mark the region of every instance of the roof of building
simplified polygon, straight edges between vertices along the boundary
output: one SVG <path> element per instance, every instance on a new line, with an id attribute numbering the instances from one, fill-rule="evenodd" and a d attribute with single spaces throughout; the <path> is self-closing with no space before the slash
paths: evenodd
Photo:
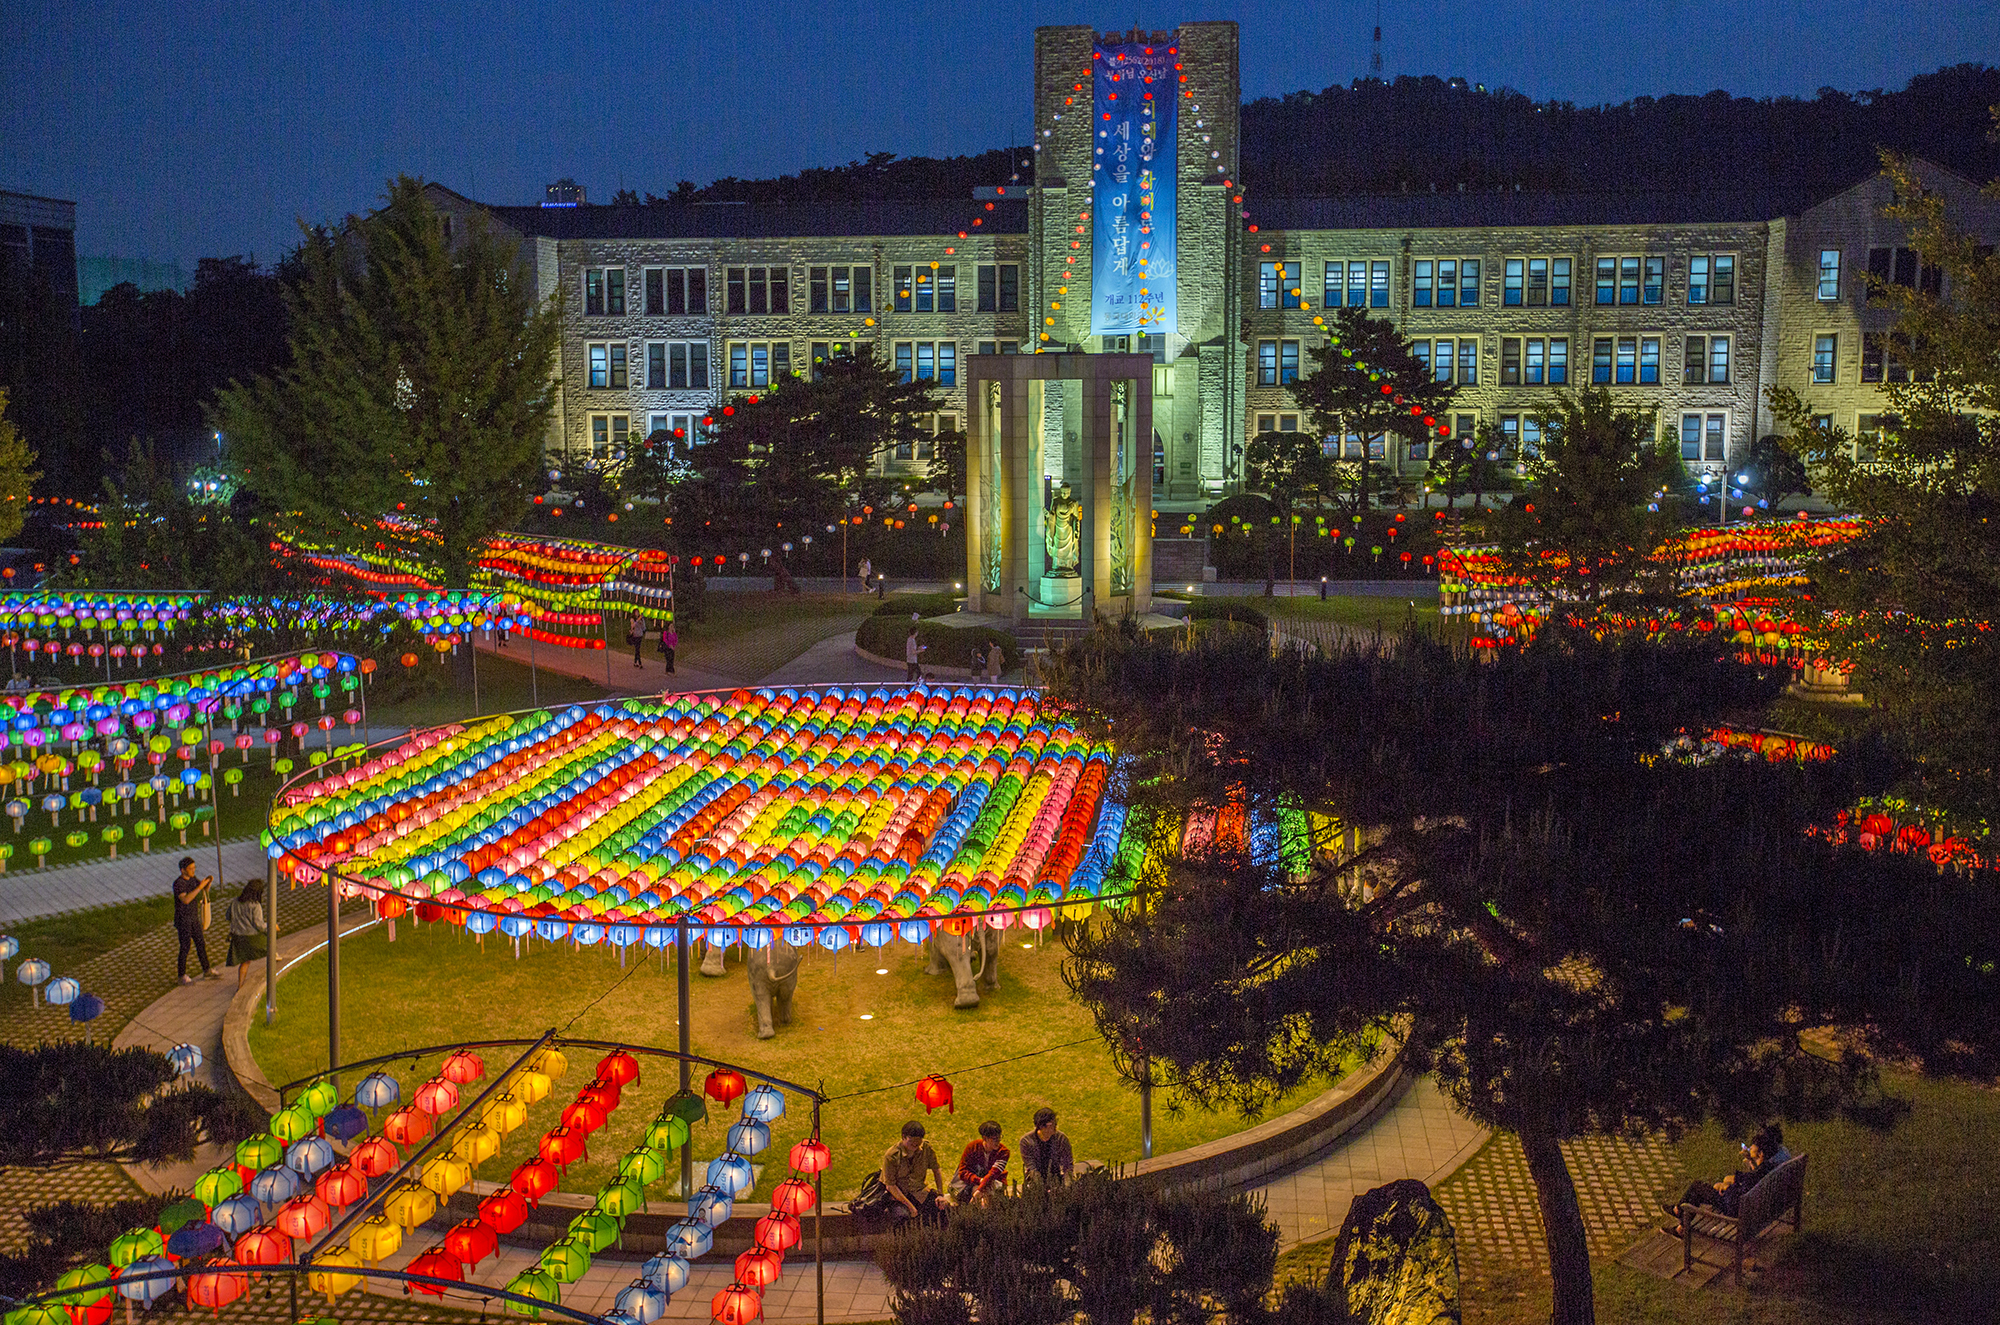
<path id="1" fill-rule="evenodd" d="M 1824 186 L 1816 189 L 1754 189 L 1696 192 L 1455 192 L 1251 199 L 1251 219 L 1262 230 L 1367 230 L 1749 223 L 1795 215 L 1842 190 Z"/>
<path id="2" fill-rule="evenodd" d="M 539 206 L 496 206 L 487 208 L 498 220 L 524 234 L 566 240 L 698 239 L 950 235 L 973 230 L 972 221 L 983 220 L 976 233 L 1024 236 L 1029 228 L 1026 201 L 979 202 L 968 198 L 912 201 L 865 201 L 775 205 L 727 204 L 545 207 Z"/>

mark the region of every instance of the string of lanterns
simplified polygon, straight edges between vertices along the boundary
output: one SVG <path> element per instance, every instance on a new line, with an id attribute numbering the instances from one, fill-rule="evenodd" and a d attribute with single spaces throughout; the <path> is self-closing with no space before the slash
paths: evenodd
<path id="1" fill-rule="evenodd" d="M 45 1000 L 51 1006 L 67 1008 L 70 1022 L 86 1027 L 103 1013 L 105 1005 L 101 997 L 85 991 L 77 979 L 66 976 L 54 976 L 50 963 L 39 957 L 28 957 L 16 969 L 16 981 L 30 988 L 32 1000 L 38 1005 Z M 4 965 L 20 953 L 20 941 L 10 935 L 0 935 L 0 980 L 4 980 Z M 198 1065 L 201 1052 L 189 1044 L 176 1049 L 173 1053 L 192 1052 Z"/>

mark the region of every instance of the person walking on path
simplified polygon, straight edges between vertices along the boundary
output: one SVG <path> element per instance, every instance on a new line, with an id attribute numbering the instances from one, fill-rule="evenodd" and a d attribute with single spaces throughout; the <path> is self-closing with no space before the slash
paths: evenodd
<path id="1" fill-rule="evenodd" d="M 194 983 L 186 970 L 190 946 L 199 958 L 205 978 L 219 978 L 212 968 L 206 951 L 204 931 L 209 920 L 210 905 L 208 895 L 213 883 L 213 876 L 195 877 L 193 857 L 183 857 L 180 862 L 180 872 L 173 884 L 174 920 L 178 938 L 178 971 L 180 984 Z"/>
<path id="2" fill-rule="evenodd" d="M 914 613 L 905 644 L 906 682 L 916 682 L 921 677 L 920 656 L 926 647 L 919 642 L 917 622 L 919 618 Z"/>
<path id="3" fill-rule="evenodd" d="M 660 640 L 660 646 L 666 674 L 670 677 L 675 674 L 675 657 L 678 641 L 677 631 L 670 621 L 664 625 Z"/>
<path id="4" fill-rule="evenodd" d="M 998 641 L 989 641 L 987 656 L 987 677 L 993 682 L 1000 682 L 1004 671 L 1004 653 Z"/>
<path id="5" fill-rule="evenodd" d="M 631 645 L 633 653 L 633 667 L 643 668 L 642 650 L 646 632 L 646 622 L 635 612 L 628 616 L 627 642 Z"/>
<path id="6" fill-rule="evenodd" d="M 860 562 L 858 568 L 858 574 L 862 581 L 864 594 L 872 589 L 872 564 L 870 560 L 864 557 Z"/>
<path id="7" fill-rule="evenodd" d="M 251 880 L 227 909 L 229 943 L 225 964 L 237 966 L 238 972 L 238 990 L 243 987 L 252 962 L 263 959 L 266 954 L 268 939 L 261 900 L 265 886 L 263 880 Z"/>

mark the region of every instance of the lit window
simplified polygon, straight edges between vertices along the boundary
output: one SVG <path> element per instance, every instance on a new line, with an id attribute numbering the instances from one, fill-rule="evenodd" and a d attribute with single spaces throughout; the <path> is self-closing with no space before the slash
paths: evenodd
<path id="1" fill-rule="evenodd" d="M 1300 343 L 1295 340 L 1280 341 L 1280 355 L 1279 380 L 1280 384 L 1288 384 L 1297 382 L 1299 377 L 1300 357 Z"/>
<path id="2" fill-rule="evenodd" d="M 1274 386 L 1278 384 L 1278 343 L 1274 340 L 1260 340 L 1258 344 L 1258 356 L 1257 383 L 1261 386 Z"/>
<path id="3" fill-rule="evenodd" d="M 1836 379 L 1836 359 L 1837 337 L 1829 334 L 1815 336 L 1812 376 L 1814 384 L 1833 384 Z"/>
<path id="4" fill-rule="evenodd" d="M 1642 337 L 1640 341 L 1639 372 L 1639 383 L 1644 384 L 1655 384 L 1659 383 L 1660 355 L 1661 346 L 1659 337 Z"/>
<path id="5" fill-rule="evenodd" d="M 1555 338 L 1548 341 L 1548 385 L 1565 385 L 1567 381 L 1567 338 Z"/>
<path id="6" fill-rule="evenodd" d="M 1824 302 L 1836 302 L 1839 297 L 1841 254 L 1840 250 L 1821 250 L 1819 257 L 1817 299 Z"/>
<path id="7" fill-rule="evenodd" d="M 1389 307 L 1390 262 L 1386 260 L 1371 261 L 1370 270 L 1369 303 L 1371 307 L 1384 308 Z"/>

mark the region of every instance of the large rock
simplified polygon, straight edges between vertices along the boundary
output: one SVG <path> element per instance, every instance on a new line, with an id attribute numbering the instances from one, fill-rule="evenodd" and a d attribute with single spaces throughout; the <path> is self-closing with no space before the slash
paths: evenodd
<path id="1" fill-rule="evenodd" d="M 1357 1195 L 1337 1237 L 1325 1291 L 1349 1321 L 1371 1325 L 1458 1325 L 1461 1319 L 1455 1237 L 1445 1213 L 1422 1182 L 1406 1178 Z"/>

